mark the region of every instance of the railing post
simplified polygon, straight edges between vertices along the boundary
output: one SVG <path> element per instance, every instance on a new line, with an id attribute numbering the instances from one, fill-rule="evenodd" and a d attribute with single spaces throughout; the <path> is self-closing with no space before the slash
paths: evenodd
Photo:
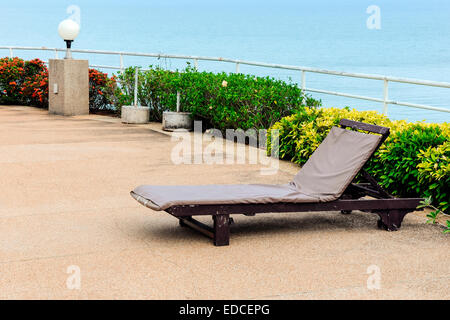
<path id="1" fill-rule="evenodd" d="M 11 60 L 13 57 L 13 49 L 11 48 L 9 48 L 10 56 Z"/>
<path id="2" fill-rule="evenodd" d="M 305 91 L 306 87 L 306 72 L 303 70 L 302 69 L 301 84 L 302 94 Z"/>
<path id="3" fill-rule="evenodd" d="M 386 115 L 387 115 L 388 103 L 388 80 L 386 79 L 384 79 L 384 85 L 383 106 L 383 114 Z"/>
<path id="4" fill-rule="evenodd" d="M 134 106 L 137 107 L 137 103 L 138 89 L 138 83 L 139 69 L 140 68 L 136 67 L 135 72 L 135 79 L 134 96 Z"/>
<path id="5" fill-rule="evenodd" d="M 55 59 L 58 59 L 58 53 L 57 49 L 53 50 L 55 51 Z"/>
<path id="6" fill-rule="evenodd" d="M 240 64 L 238 63 L 236 63 L 236 73 L 239 74 L 240 72 Z"/>
<path id="7" fill-rule="evenodd" d="M 306 81 L 306 74 L 305 70 L 300 71 L 302 72 L 301 77 L 301 88 L 302 92 L 301 93 L 303 98 L 302 101 L 304 105 L 306 101 L 305 97 Z"/>
<path id="8" fill-rule="evenodd" d="M 120 54 L 120 69 L 123 73 L 124 67 L 123 56 L 124 55 Z"/>
<path id="9" fill-rule="evenodd" d="M 198 69 L 198 59 L 194 59 L 194 66 L 197 71 Z"/>

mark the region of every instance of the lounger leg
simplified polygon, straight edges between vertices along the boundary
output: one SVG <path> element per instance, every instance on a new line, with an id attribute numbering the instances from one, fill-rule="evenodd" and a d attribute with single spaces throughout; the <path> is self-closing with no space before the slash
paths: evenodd
<path id="1" fill-rule="evenodd" d="M 401 224 L 405 216 L 410 211 L 402 210 L 390 210 L 388 211 L 378 212 L 376 213 L 380 216 L 380 220 L 378 222 L 378 227 L 384 229 L 388 231 L 397 231 L 401 226 Z"/>
<path id="2" fill-rule="evenodd" d="M 179 225 L 182 227 L 188 227 L 184 221 L 184 219 L 185 219 L 189 220 L 193 218 L 190 216 L 180 219 L 179 220 Z"/>
<path id="3" fill-rule="evenodd" d="M 214 238 L 214 231 L 211 227 L 200 222 L 192 218 L 192 216 L 187 216 L 185 217 L 178 217 L 180 226 L 182 227 L 186 227 L 196 231 L 210 238 Z"/>
<path id="4" fill-rule="evenodd" d="M 229 234 L 230 236 L 229 227 L 229 215 L 227 214 L 222 214 L 220 215 L 215 215 L 213 216 L 214 224 L 214 245 L 217 246 L 225 246 L 229 245 Z"/>

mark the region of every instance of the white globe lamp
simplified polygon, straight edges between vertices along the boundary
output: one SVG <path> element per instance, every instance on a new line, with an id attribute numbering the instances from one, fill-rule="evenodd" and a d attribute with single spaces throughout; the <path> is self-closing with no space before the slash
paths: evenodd
<path id="1" fill-rule="evenodd" d="M 66 43 L 67 48 L 66 53 L 65 59 L 72 59 L 71 48 L 71 44 L 75 39 L 78 35 L 80 31 L 80 27 L 79 24 L 74 21 L 70 19 L 66 19 L 61 22 L 58 27 L 58 32 L 61 37 Z"/>

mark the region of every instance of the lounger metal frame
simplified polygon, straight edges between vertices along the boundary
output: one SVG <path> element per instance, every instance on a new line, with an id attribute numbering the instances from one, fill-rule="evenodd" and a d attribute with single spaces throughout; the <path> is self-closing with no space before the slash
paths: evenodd
<path id="1" fill-rule="evenodd" d="M 334 201 L 314 203 L 289 203 L 255 204 L 209 205 L 186 205 L 172 206 L 164 211 L 179 219 L 180 226 L 191 228 L 213 239 L 216 246 L 222 246 L 229 245 L 230 231 L 230 225 L 232 221 L 231 214 L 242 214 L 251 216 L 263 213 L 290 212 L 337 211 L 347 215 L 353 210 L 379 214 L 378 227 L 390 231 L 395 231 L 401 227 L 404 216 L 410 212 L 415 211 L 422 198 L 395 198 L 383 189 L 369 173 L 362 169 L 359 174 L 368 182 L 364 183 L 351 183 L 339 199 Z M 383 135 L 377 148 L 386 140 L 390 133 L 389 128 L 359 122 L 346 119 L 342 119 L 339 124 L 343 128 L 349 128 Z M 211 215 L 213 219 L 213 227 L 207 226 L 191 217 L 197 215 Z M 367 196 L 373 199 L 363 198 Z"/>

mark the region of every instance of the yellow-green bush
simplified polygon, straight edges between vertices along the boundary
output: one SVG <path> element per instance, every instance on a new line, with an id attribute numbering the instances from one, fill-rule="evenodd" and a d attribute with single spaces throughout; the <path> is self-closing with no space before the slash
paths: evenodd
<path id="1" fill-rule="evenodd" d="M 271 131 L 275 129 L 279 131 L 279 154 L 281 159 L 289 159 L 296 163 L 303 165 L 327 135 L 332 126 L 337 126 L 342 118 L 350 119 L 352 120 L 392 127 L 392 122 L 385 116 L 374 111 L 363 111 L 351 110 L 347 108 L 342 109 L 334 108 L 307 108 L 295 114 L 283 118 L 269 129 L 268 136 L 269 141 L 268 146 L 268 152 L 271 152 L 270 145 Z"/>
<path id="2" fill-rule="evenodd" d="M 338 125 L 340 120 L 344 118 L 384 126 L 391 128 L 391 135 L 375 154 L 365 167 L 376 178 L 380 184 L 393 194 L 405 197 L 424 197 L 431 196 L 434 203 L 445 211 L 450 205 L 450 161 L 450 127 L 449 123 L 439 124 L 430 124 L 422 122 L 410 123 L 403 121 L 391 121 L 385 116 L 374 111 L 362 111 L 333 108 L 305 108 L 305 110 L 284 118 L 270 127 L 268 135 L 268 152 L 271 152 L 270 145 L 272 130 L 278 130 L 279 136 L 279 146 L 278 153 L 281 159 L 288 159 L 300 165 L 304 164 L 327 135 L 332 126 Z"/>
<path id="3" fill-rule="evenodd" d="M 439 193 L 436 193 L 434 199 L 436 199 L 437 205 L 445 210 L 450 207 L 450 147 L 449 136 L 447 133 L 447 140 L 441 145 L 437 147 L 430 147 L 426 150 L 420 150 L 420 154 L 418 156 L 421 161 L 417 167 L 419 172 L 419 183 L 428 187 L 424 194 L 424 195 L 433 197 L 434 190 L 439 190 Z"/>

